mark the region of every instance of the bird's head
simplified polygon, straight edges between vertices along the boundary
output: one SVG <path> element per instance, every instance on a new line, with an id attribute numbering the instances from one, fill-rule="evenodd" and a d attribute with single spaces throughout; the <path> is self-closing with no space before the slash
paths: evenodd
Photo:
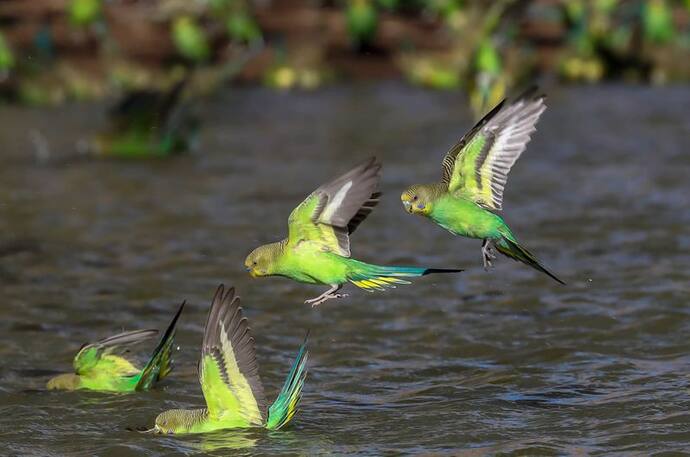
<path id="1" fill-rule="evenodd" d="M 158 415 L 155 420 L 155 424 L 153 429 L 148 431 L 159 434 L 173 434 L 183 426 L 181 410 L 168 410 Z"/>
<path id="2" fill-rule="evenodd" d="M 405 210 L 411 214 L 416 214 L 426 216 L 431 213 L 434 197 L 433 193 L 429 186 L 421 185 L 415 185 L 410 187 L 401 194 L 401 201 Z"/>
<path id="3" fill-rule="evenodd" d="M 74 390 L 78 388 L 80 379 L 78 375 L 71 373 L 67 373 L 58 375 L 50 379 L 47 384 L 47 389 L 52 390 Z"/>
<path id="4" fill-rule="evenodd" d="M 279 248 L 279 243 L 270 243 L 272 244 L 263 245 L 253 250 L 246 258 L 244 264 L 246 269 L 252 277 L 259 277 L 273 275 L 273 267 Z"/>

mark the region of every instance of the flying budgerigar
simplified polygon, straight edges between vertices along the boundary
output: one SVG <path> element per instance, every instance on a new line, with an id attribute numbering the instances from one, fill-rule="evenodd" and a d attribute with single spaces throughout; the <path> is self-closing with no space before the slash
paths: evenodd
<path id="1" fill-rule="evenodd" d="M 154 329 L 130 331 L 121 333 L 104 339 L 94 343 L 86 344 L 82 347 L 73 360 L 74 372 L 59 375 L 49 380 L 47 384 L 48 389 L 72 390 L 83 389 L 102 391 L 119 392 L 145 391 L 153 387 L 155 383 L 169 374 L 172 368 L 171 352 L 175 334 L 176 323 L 184 307 L 182 303 L 149 359 L 143 369 L 139 369 L 129 360 L 121 355 L 115 354 L 129 347 L 156 336 L 159 332 Z"/>
<path id="2" fill-rule="evenodd" d="M 288 237 L 281 241 L 261 246 L 252 251 L 245 260 L 245 267 L 253 277 L 272 276 L 283 276 L 303 283 L 327 285 L 331 288 L 319 296 L 304 302 L 316 306 L 327 300 L 347 296 L 337 293 L 345 283 L 350 282 L 360 288 L 370 291 L 380 290 L 400 284 L 410 284 L 404 277 L 416 277 L 434 273 L 461 272 L 456 269 L 438 269 L 418 267 L 386 266 L 373 265 L 350 258 L 350 236 L 378 203 L 380 194 L 376 190 L 380 176 L 381 164 L 372 158 L 316 189 L 290 214 L 288 222 Z"/>
<path id="3" fill-rule="evenodd" d="M 172 409 L 159 414 L 155 420 L 155 425 L 149 432 L 164 434 L 202 433 L 223 429 L 255 427 L 264 427 L 270 430 L 277 430 L 287 424 L 296 412 L 305 380 L 308 355 L 306 336 L 282 388 L 274 403 L 268 407 L 256 360 L 254 340 L 251 335 L 247 320 L 243 315 L 239 300 L 233 287 L 227 290 L 221 285 L 216 292 L 206 324 L 198 370 L 200 382 L 207 408 L 188 410 Z"/>
<path id="4" fill-rule="evenodd" d="M 531 89 L 508 105 L 503 100 L 479 121 L 446 155 L 443 161 L 441 182 L 422 185 L 413 185 L 402 193 L 401 200 L 406 211 L 429 218 L 437 224 L 454 234 L 483 240 L 482 252 L 485 269 L 491 267 L 491 260 L 495 258 L 494 248 L 503 254 L 546 274 L 563 285 L 565 283 L 543 266 L 534 255 L 518 243 L 517 239 L 503 219 L 494 212 L 502 209 L 503 192 L 509 171 L 524 150 L 540 116 L 545 109 L 544 95 L 536 95 L 536 89 Z"/>

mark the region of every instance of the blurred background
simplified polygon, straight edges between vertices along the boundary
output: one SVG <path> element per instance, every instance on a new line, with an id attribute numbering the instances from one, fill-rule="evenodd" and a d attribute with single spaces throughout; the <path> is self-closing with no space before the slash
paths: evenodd
<path id="1" fill-rule="evenodd" d="M 511 1 L 433 0 L 302 1 L 298 0 L 0 0 L 0 450 L 9 455 L 361 455 L 669 455 L 690 449 L 690 307 L 690 189 L 688 185 L 690 119 L 690 1 L 654 0 Z M 547 95 L 547 108 L 525 153 L 510 172 L 502 214 L 521 241 L 569 285 L 562 286 L 520 264 L 501 258 L 489 274 L 482 269 L 479 240 L 461 239 L 403 211 L 398 195 L 411 184 L 438 180 L 443 154 L 494 104 L 536 82 Z M 251 279 L 244 270 L 243 259 L 256 245 L 284 238 L 289 212 L 316 187 L 374 154 L 383 162 L 382 202 L 352 238 L 353 256 L 372 263 L 465 268 L 463 274 L 422 277 L 412 285 L 376 295 L 347 287 L 350 297 L 312 309 L 302 302 L 323 290 L 279 278 Z M 126 431 L 129 426 L 150 426 L 160 410 L 203 405 L 195 372 L 203 326 L 214 289 L 221 283 L 237 286 L 253 328 L 262 378 L 270 399 L 277 392 L 306 330 L 311 329 L 310 371 L 301 408 L 288 430 L 267 434 L 263 430 L 231 431 L 192 437 L 153 437 Z M 80 345 L 124 330 L 164 327 L 183 298 L 189 302 L 178 324 L 175 372 L 155 391 L 129 396 L 44 391 L 47 378 L 68 370 Z M 145 359 L 148 346 L 133 354 Z"/>
<path id="2" fill-rule="evenodd" d="M 166 87 L 191 68 L 198 72 L 197 88 L 207 93 L 227 84 L 264 85 L 281 90 L 313 90 L 325 85 L 356 80 L 403 79 L 410 84 L 444 90 L 464 90 L 478 111 L 483 97 L 498 101 L 510 88 L 543 76 L 565 82 L 595 82 L 609 79 L 658 85 L 690 80 L 690 3 L 686 0 L 502 0 L 492 2 L 472 0 L 124 0 L 3 0 L 0 4 L 0 93 L 3 100 L 38 105 L 102 98 L 119 90 Z"/>

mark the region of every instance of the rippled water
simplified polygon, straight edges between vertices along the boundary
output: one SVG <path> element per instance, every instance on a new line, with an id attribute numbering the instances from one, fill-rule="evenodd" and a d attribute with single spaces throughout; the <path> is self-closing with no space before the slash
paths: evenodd
<path id="1" fill-rule="evenodd" d="M 549 107 L 529 148 L 513 170 L 505 195 L 505 217 L 525 244 L 570 284 L 563 287 L 523 266 L 502 258 L 490 274 L 481 269 L 480 241 L 459 239 L 403 211 L 397 196 L 407 184 L 437 179 L 442 154 L 471 124 L 462 95 L 419 91 L 391 83 L 310 93 L 280 94 L 258 89 L 229 92 L 202 105 L 205 123 L 200 152 L 170 161 L 131 162 L 54 160 L 72 154 L 74 140 L 98 127 L 102 106 L 76 106 L 40 111 L 4 107 L 0 111 L 0 254 L 0 291 L 0 455 L 155 455 L 211 453 L 216 455 L 423 454 L 445 455 L 522 454 L 649 454 L 690 449 L 690 315 L 688 304 L 690 273 L 690 153 L 690 92 L 685 88 L 658 89 L 609 87 L 550 90 Z M 242 259 L 255 245 L 283 237 L 289 211 L 317 185 L 372 154 L 384 161 L 383 202 L 353 237 L 353 255 L 370 262 L 465 267 L 463 275 L 420 278 L 415 284 L 377 295 L 350 289 L 351 297 L 312 309 L 301 303 L 322 289 L 277 278 L 253 280 L 243 271 Z M 238 287 L 254 331 L 263 380 L 270 395 L 277 392 L 307 328 L 312 330 L 310 370 L 302 407 L 292 426 L 283 432 L 231 431 L 192 437 L 156 437 L 127 431 L 127 427 L 148 426 L 162 409 L 203 405 L 195 371 L 203 325 L 214 288 L 221 282 Z M 69 369 L 72 357 L 81 344 L 129 328 L 164 327 L 182 298 L 190 302 L 180 321 L 176 370 L 156 391 L 134 395 L 45 392 L 44 385 L 49 375 Z M 53 158 L 37 164 L 28 139 L 31 128 L 44 134 Z"/>

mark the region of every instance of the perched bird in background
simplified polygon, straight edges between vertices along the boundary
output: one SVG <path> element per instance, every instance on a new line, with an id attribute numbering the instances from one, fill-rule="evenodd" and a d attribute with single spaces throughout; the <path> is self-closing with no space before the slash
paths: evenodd
<path id="1" fill-rule="evenodd" d="M 375 2 L 371 0 L 348 0 L 346 7 L 345 14 L 347 30 L 351 42 L 357 50 L 361 50 L 372 43 L 375 37 L 378 26 L 378 14 Z"/>
<path id="2" fill-rule="evenodd" d="M 100 391 L 121 392 L 146 391 L 153 387 L 155 383 L 168 375 L 172 368 L 171 352 L 175 333 L 176 323 L 184 307 L 182 303 L 153 353 L 143 369 L 137 368 L 131 361 L 120 355 L 113 353 L 154 337 L 159 333 L 154 329 L 130 331 L 118 334 L 93 343 L 84 345 L 74 358 L 73 364 L 75 372 L 56 376 L 47 382 L 47 389 L 71 390 L 84 389 Z"/>
<path id="3" fill-rule="evenodd" d="M 69 18 L 70 23 L 76 26 L 84 26 L 92 24 L 98 20 L 102 15 L 102 8 L 103 6 L 101 0 L 70 0 L 67 6 L 67 10 L 66 12 Z"/>
<path id="4" fill-rule="evenodd" d="M 474 54 L 472 68 L 472 77 L 469 83 L 470 104 L 476 119 L 478 119 L 486 112 L 489 107 L 495 106 L 498 102 L 504 98 L 506 87 L 506 75 L 503 67 L 502 58 L 498 48 L 493 42 L 491 36 L 487 36 L 481 41 Z"/>
<path id="5" fill-rule="evenodd" d="M 0 31 L 0 83 L 9 75 L 10 70 L 12 70 L 16 63 L 15 59 L 14 54 L 8 43 Z"/>
<path id="6" fill-rule="evenodd" d="M 429 218 L 437 224 L 454 234 L 483 240 L 482 253 L 485 269 L 492 267 L 491 260 L 495 258 L 494 248 L 503 254 L 546 274 L 563 285 L 565 283 L 543 266 L 532 253 L 519 244 L 514 234 L 501 217 L 492 211 L 502 210 L 503 192 L 510 169 L 525 149 L 537 122 L 545 107 L 543 95 L 535 95 L 536 89 L 531 89 L 508 105 L 503 100 L 480 120 L 446 155 L 443 161 L 442 182 L 412 186 L 402 193 L 401 200 L 406 211 Z"/>
<path id="7" fill-rule="evenodd" d="M 256 427 L 264 427 L 270 430 L 280 429 L 290 421 L 297 410 L 306 376 L 306 364 L 308 359 L 307 334 L 283 386 L 274 403 L 268 407 L 256 360 L 254 340 L 251 335 L 247 320 L 243 315 L 239 300 L 233 287 L 226 291 L 222 284 L 217 290 L 213 300 L 206 324 L 198 370 L 200 382 L 207 408 L 188 410 L 177 409 L 165 411 L 157 416 L 154 427 L 147 432 L 165 434 L 203 433 L 222 429 Z"/>
<path id="8" fill-rule="evenodd" d="M 197 63 L 206 61 L 211 55 L 211 47 L 204 28 L 195 17 L 185 15 L 175 18 L 171 28 L 171 38 L 181 56 L 193 62 Z"/>
<path id="9" fill-rule="evenodd" d="M 109 112 L 109 126 L 92 141 L 78 147 L 83 151 L 106 157 L 133 158 L 163 157 L 189 150 L 198 129 L 198 120 L 185 110 L 181 102 L 182 93 L 190 77 L 190 73 L 166 91 L 140 90 L 127 93 Z"/>
<path id="10" fill-rule="evenodd" d="M 664 44 L 674 40 L 675 33 L 673 14 L 673 8 L 664 0 L 647 0 L 642 7 L 642 23 L 643 35 L 646 41 L 656 44 Z"/>
<path id="11" fill-rule="evenodd" d="M 245 260 L 245 267 L 252 277 L 273 276 L 283 276 L 303 283 L 329 285 L 330 289 L 305 303 L 316 306 L 327 300 L 348 296 L 337 293 L 345 283 L 350 282 L 360 288 L 370 291 L 380 290 L 409 282 L 400 278 L 422 276 L 433 273 L 446 273 L 463 271 L 455 269 L 438 269 L 419 267 L 382 266 L 369 264 L 350 258 L 350 236 L 378 203 L 380 194 L 376 190 L 380 177 L 381 164 L 373 157 L 339 177 L 317 188 L 290 214 L 288 222 L 288 237 L 281 241 L 261 246 L 252 251 Z"/>

